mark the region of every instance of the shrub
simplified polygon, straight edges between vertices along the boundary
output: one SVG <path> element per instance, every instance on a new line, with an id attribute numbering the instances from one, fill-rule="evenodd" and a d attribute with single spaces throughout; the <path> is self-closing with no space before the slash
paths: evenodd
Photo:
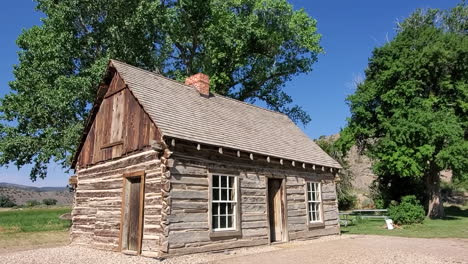
<path id="1" fill-rule="evenodd" d="M 349 210 L 354 208 L 356 204 L 357 200 L 357 197 L 353 194 L 348 191 L 340 191 L 342 192 L 338 192 L 338 206 L 339 210 Z"/>
<path id="2" fill-rule="evenodd" d="M 0 207 L 6 208 L 9 207 L 13 207 L 17 205 L 7 196 L 1 195 L 0 195 Z"/>
<path id="3" fill-rule="evenodd" d="M 374 198 L 373 202 L 375 207 L 375 208 L 380 209 L 385 208 L 385 202 L 383 198 Z"/>
<path id="4" fill-rule="evenodd" d="M 389 217 L 397 224 L 407 224 L 420 223 L 424 220 L 425 216 L 425 212 L 423 207 L 414 195 L 403 196 L 399 204 L 394 202 L 389 206 L 388 213 Z"/>
<path id="5" fill-rule="evenodd" d="M 55 205 L 57 204 L 57 200 L 56 199 L 48 198 L 47 199 L 43 199 L 43 204 L 48 205 Z"/>
<path id="6" fill-rule="evenodd" d="M 29 200 L 28 201 L 27 200 L 25 204 L 27 207 L 31 207 L 35 206 L 40 205 L 40 202 L 36 200 Z"/>

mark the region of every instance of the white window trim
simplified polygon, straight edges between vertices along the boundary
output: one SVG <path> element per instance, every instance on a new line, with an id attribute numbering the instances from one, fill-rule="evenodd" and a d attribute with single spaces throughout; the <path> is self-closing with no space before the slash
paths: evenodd
<path id="1" fill-rule="evenodd" d="M 210 235 L 212 237 L 235 236 L 241 236 L 241 229 L 240 206 L 241 208 L 240 199 L 240 182 L 239 175 L 223 173 L 212 172 L 208 174 L 209 186 L 209 214 L 208 212 L 209 217 L 208 221 L 209 225 Z M 220 203 L 235 203 L 234 209 L 233 222 L 233 228 L 213 228 L 212 218 L 213 218 L 213 202 Z M 228 200 L 213 200 L 213 176 L 215 175 L 233 177 L 234 179 L 234 201 Z"/>
<path id="2" fill-rule="evenodd" d="M 307 222 L 309 226 L 313 227 L 317 225 L 323 225 L 324 221 L 323 212 L 322 191 L 322 186 L 321 182 L 317 181 L 306 181 L 305 184 L 305 198 L 306 204 L 307 218 Z M 310 213 L 309 206 L 310 203 L 319 203 L 318 208 L 319 210 L 318 215 L 320 219 L 311 221 L 310 217 Z M 308 195 L 309 191 L 309 185 L 312 184 L 317 184 L 317 187 L 319 200 L 313 200 L 309 201 Z"/>

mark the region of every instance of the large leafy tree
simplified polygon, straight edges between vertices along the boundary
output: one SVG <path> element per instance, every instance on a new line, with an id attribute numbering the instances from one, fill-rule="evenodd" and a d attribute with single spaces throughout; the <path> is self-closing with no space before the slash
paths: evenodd
<path id="1" fill-rule="evenodd" d="M 348 127 L 343 131 L 341 140 L 350 144 L 356 143 L 375 160 L 374 171 L 381 179 L 393 188 L 402 190 L 415 187 L 399 185 L 404 182 L 424 185 L 429 217 L 440 217 L 444 215 L 440 192 L 440 170 L 451 169 L 455 177 L 467 179 L 468 175 L 468 118 L 468 7 L 463 3 L 449 11 L 431 10 L 417 11 L 400 24 L 395 38 L 383 46 L 374 50 L 367 69 L 365 80 L 357 86 L 355 93 L 347 98 L 351 111 L 351 116 Z"/>
<path id="2" fill-rule="evenodd" d="M 311 119 L 298 105 L 292 105 L 292 98 L 282 90 L 284 83 L 297 74 L 310 72 L 318 54 L 322 52 L 319 42 L 321 36 L 316 33 L 316 22 L 303 10 L 296 10 L 285 0 L 129 0 L 121 1 L 99 0 L 36 0 L 38 10 L 45 14 L 41 25 L 25 30 L 18 38 L 20 63 L 14 67 L 15 80 L 10 83 L 12 91 L 1 99 L 0 152 L 0 165 L 12 163 L 19 167 L 32 162 L 31 179 L 46 177 L 47 164 L 52 161 L 58 162 L 65 166 L 69 163 L 69 157 L 74 151 L 90 105 L 94 98 L 99 80 L 109 58 L 116 59 L 181 80 L 197 72 L 203 72 L 211 76 L 212 91 L 248 102 L 263 101 L 269 108 L 288 114 L 292 120 L 306 124 Z"/>

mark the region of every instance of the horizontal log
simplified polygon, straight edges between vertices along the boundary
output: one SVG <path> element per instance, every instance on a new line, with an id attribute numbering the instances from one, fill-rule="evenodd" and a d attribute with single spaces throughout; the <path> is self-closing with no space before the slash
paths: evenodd
<path id="1" fill-rule="evenodd" d="M 322 193 L 322 200 L 336 200 L 336 194 L 334 193 Z"/>
<path id="2" fill-rule="evenodd" d="M 266 194 L 266 189 L 264 188 L 260 188 L 262 189 L 242 189 L 241 191 L 242 195 L 251 196 L 265 196 Z"/>
<path id="3" fill-rule="evenodd" d="M 324 219 L 327 220 L 337 219 L 338 217 L 338 212 L 336 211 L 328 211 L 330 212 L 326 212 L 322 215 L 324 215 Z"/>
<path id="4" fill-rule="evenodd" d="M 260 228 L 266 228 L 267 226 L 267 221 L 255 221 L 253 222 L 242 222 L 242 229 Z"/>
<path id="5" fill-rule="evenodd" d="M 183 213 L 181 214 L 172 214 L 168 216 L 168 220 L 172 223 L 183 222 L 203 222 L 208 221 L 208 213 Z"/>
<path id="6" fill-rule="evenodd" d="M 197 242 L 210 241 L 209 231 L 196 231 L 192 232 L 180 231 L 173 231 L 175 232 L 170 232 L 168 240 L 169 240 L 169 248 L 171 248 L 171 244 L 184 244 L 193 242 Z"/>
<path id="7" fill-rule="evenodd" d="M 208 252 L 212 252 L 235 248 L 265 245 L 269 244 L 268 239 L 263 238 L 261 239 L 243 240 L 239 240 L 230 242 L 226 242 L 214 244 L 209 244 L 202 246 L 173 249 L 169 249 L 169 254 L 174 255 L 180 255 L 197 253 Z"/>
<path id="8" fill-rule="evenodd" d="M 269 232 L 267 228 L 266 227 L 264 228 L 244 229 L 242 231 L 242 236 L 243 238 L 254 237 L 263 237 L 268 236 L 268 232 Z"/>
<path id="9" fill-rule="evenodd" d="M 313 229 L 305 231 L 293 232 L 288 235 L 291 240 L 302 239 L 312 238 L 321 236 L 339 234 L 339 232 L 338 228 L 334 227 L 331 227 L 327 228 Z"/>
<path id="10" fill-rule="evenodd" d="M 336 191 L 335 186 L 334 184 L 322 184 L 322 189 L 321 189 L 323 193 L 330 192 L 334 192 Z"/>
<path id="11" fill-rule="evenodd" d="M 205 222 L 187 222 L 171 223 L 170 226 L 171 231 L 185 230 L 189 230 L 191 231 L 195 230 L 202 231 L 208 231 L 209 229 L 209 225 L 207 221 L 203 221 Z"/>
<path id="12" fill-rule="evenodd" d="M 241 183 L 241 188 L 252 188 L 257 189 L 262 188 L 266 188 L 265 181 L 255 180 L 242 180 Z"/>
<path id="13" fill-rule="evenodd" d="M 174 200 L 171 207 L 176 210 L 179 209 L 204 209 L 208 210 L 208 202 L 204 202 L 188 201 L 178 200 Z"/>
<path id="14" fill-rule="evenodd" d="M 289 216 L 288 214 L 288 223 L 291 224 L 305 224 L 307 220 L 305 215 L 303 216 Z"/>
<path id="15" fill-rule="evenodd" d="M 251 214 L 246 213 L 242 213 L 241 218 L 243 222 L 254 221 L 265 221 L 267 220 L 267 216 L 266 213 L 249 213 Z"/>
<path id="16" fill-rule="evenodd" d="M 305 209 L 303 210 L 288 210 L 288 217 L 296 217 L 298 216 L 305 217 L 307 213 Z"/>
<path id="17" fill-rule="evenodd" d="M 207 191 L 191 190 L 172 190 L 170 193 L 171 198 L 174 199 L 202 199 L 207 200 L 208 198 L 208 193 Z"/>
<path id="18" fill-rule="evenodd" d="M 245 195 L 241 197 L 241 200 L 242 204 L 265 204 L 266 202 L 266 196 L 245 196 Z"/>
<path id="19" fill-rule="evenodd" d="M 176 174 L 171 180 L 174 185 L 182 184 L 189 185 L 195 185 L 204 186 L 208 187 L 208 178 L 206 177 L 200 176 L 184 175 L 178 175 Z"/>
<path id="20" fill-rule="evenodd" d="M 266 204 L 241 204 L 241 209 L 243 213 L 253 212 L 262 213 L 266 213 L 267 208 Z"/>
<path id="21" fill-rule="evenodd" d="M 177 174 L 184 175 L 192 175 L 207 176 L 207 169 L 202 167 L 196 167 L 192 165 L 185 165 L 177 161 L 173 168 L 170 169 L 172 176 L 176 177 Z"/>
<path id="22" fill-rule="evenodd" d="M 115 160 L 109 161 L 91 166 L 87 168 L 83 168 L 78 171 L 80 172 L 89 174 L 114 168 L 122 168 L 130 166 L 134 164 L 141 163 L 145 161 L 157 161 L 157 152 L 153 150 L 147 150 L 149 151 L 140 152 L 123 157 Z"/>

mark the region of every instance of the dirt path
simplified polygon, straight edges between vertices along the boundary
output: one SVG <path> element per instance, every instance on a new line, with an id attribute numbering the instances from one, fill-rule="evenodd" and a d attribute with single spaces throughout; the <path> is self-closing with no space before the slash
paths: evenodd
<path id="1" fill-rule="evenodd" d="M 0 253 L 0 263 L 13 263 L 17 264 L 30 263 L 74 263 L 87 264 L 105 263 L 166 264 L 189 264 L 201 263 L 224 264 L 238 264 L 247 263 L 264 264 L 279 263 L 283 264 L 294 263 L 409 263 L 468 263 L 468 239 L 427 239 L 354 235 L 346 235 L 342 236 L 329 237 L 313 240 L 242 249 L 220 253 L 212 253 L 191 255 L 171 258 L 162 261 L 141 257 L 129 256 L 114 252 L 96 250 L 89 248 L 74 246 L 67 246 L 51 248 L 44 248 L 18 252 Z"/>
<path id="2" fill-rule="evenodd" d="M 70 239 L 68 231 L 48 231 L 46 232 L 40 232 L 18 233 L 10 234 L 6 233 L 2 234 L 0 231 L 0 254 L 4 253 L 21 251 L 30 250 L 41 248 L 46 248 L 62 246 L 69 244 Z"/>
<path id="3" fill-rule="evenodd" d="M 427 239 L 395 237 L 375 236 L 366 236 L 356 235 L 354 236 L 344 236 L 340 239 L 318 243 L 305 244 L 301 246 L 296 246 L 288 244 L 280 245 L 275 247 L 284 247 L 284 250 L 245 256 L 231 258 L 220 261 L 214 261 L 211 263 L 218 263 L 229 264 L 234 263 L 238 264 L 245 263 L 279 263 L 283 264 L 294 263 L 422 263 L 468 263 L 468 239 Z"/>

